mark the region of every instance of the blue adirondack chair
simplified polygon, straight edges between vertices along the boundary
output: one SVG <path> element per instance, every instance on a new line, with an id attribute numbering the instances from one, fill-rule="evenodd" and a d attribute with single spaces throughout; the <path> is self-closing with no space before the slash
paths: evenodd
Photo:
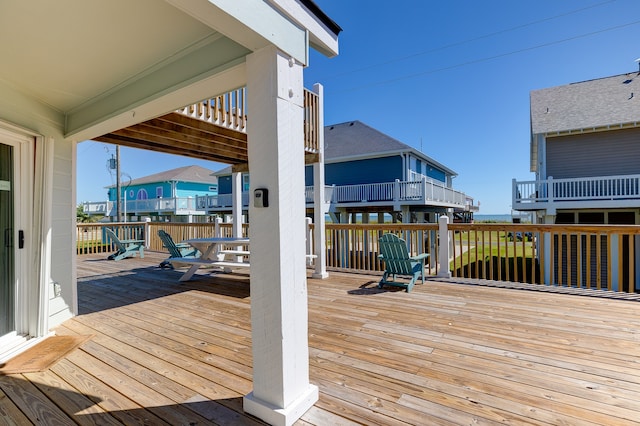
<path id="1" fill-rule="evenodd" d="M 144 258 L 144 240 L 136 240 L 132 239 L 128 240 L 120 240 L 114 231 L 110 228 L 105 228 L 106 234 L 116 247 L 116 251 L 107 257 L 110 260 L 120 260 L 138 255 L 142 258 Z"/>
<path id="2" fill-rule="evenodd" d="M 425 262 L 429 255 L 425 253 L 412 257 L 409 256 L 407 246 L 405 241 L 394 234 L 384 234 L 379 240 L 380 253 L 379 258 L 383 260 L 385 264 L 385 271 L 381 280 L 378 285 L 379 289 L 386 285 L 396 286 L 405 288 L 407 292 L 411 291 L 417 279 L 421 276 L 424 285 L 424 270 Z M 410 280 L 407 282 L 396 281 L 396 276 L 408 276 Z"/>
<path id="3" fill-rule="evenodd" d="M 182 258 L 195 258 L 200 257 L 200 252 L 189 244 L 183 243 L 175 243 L 170 235 L 165 230 L 158 230 L 158 235 L 164 246 L 168 250 L 170 255 L 169 259 Z M 158 267 L 162 268 L 169 267 L 173 269 L 173 265 L 167 259 L 161 262 Z"/>

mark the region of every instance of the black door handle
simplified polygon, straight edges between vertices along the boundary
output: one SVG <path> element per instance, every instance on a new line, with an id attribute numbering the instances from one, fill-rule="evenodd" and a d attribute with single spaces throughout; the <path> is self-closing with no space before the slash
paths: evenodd
<path id="1" fill-rule="evenodd" d="M 19 249 L 23 249 L 24 247 L 24 232 L 23 230 L 19 230 L 18 235 L 18 247 Z"/>
<path id="2" fill-rule="evenodd" d="M 13 229 L 11 228 L 7 228 L 9 229 L 5 229 L 4 238 L 4 244 L 6 248 L 12 247 L 12 235 Z"/>

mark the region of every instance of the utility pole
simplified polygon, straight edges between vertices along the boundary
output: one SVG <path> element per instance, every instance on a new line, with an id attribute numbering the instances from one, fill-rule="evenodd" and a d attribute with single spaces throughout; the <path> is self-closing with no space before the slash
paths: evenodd
<path id="1" fill-rule="evenodd" d="M 117 221 L 121 221 L 121 194 L 120 171 L 120 146 L 116 144 L 116 207 Z"/>

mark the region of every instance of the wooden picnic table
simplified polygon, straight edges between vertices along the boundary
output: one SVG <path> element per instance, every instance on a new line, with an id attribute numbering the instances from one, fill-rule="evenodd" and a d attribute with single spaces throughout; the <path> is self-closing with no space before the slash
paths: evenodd
<path id="1" fill-rule="evenodd" d="M 250 242 L 249 238 L 235 237 L 215 237 L 213 238 L 201 238 L 191 239 L 183 241 L 197 249 L 203 254 L 198 258 L 189 259 L 181 258 L 171 258 L 167 261 L 181 264 L 191 264 L 190 268 L 183 274 L 179 281 L 188 281 L 201 266 L 219 266 L 225 268 L 226 272 L 236 268 L 249 268 L 251 263 L 237 260 L 240 257 L 248 256 L 250 253 L 247 249 Z M 228 259 L 228 256 L 235 256 L 236 260 Z M 231 250 L 227 247 L 233 247 Z"/>

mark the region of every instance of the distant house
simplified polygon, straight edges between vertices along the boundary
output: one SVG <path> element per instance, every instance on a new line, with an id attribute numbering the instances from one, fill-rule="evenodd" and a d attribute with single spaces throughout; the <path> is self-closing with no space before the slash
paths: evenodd
<path id="1" fill-rule="evenodd" d="M 364 214 L 367 221 L 370 214 L 388 214 L 397 219 L 408 222 L 422 221 L 433 222 L 437 216 L 452 211 L 459 219 L 470 220 L 477 209 L 472 198 L 452 187 L 453 178 L 457 175 L 454 171 L 416 149 L 397 140 L 359 121 L 352 121 L 324 127 L 325 149 L 324 153 L 325 173 L 325 184 L 330 187 L 327 191 L 327 210 L 335 222 L 350 221 L 353 214 Z M 218 196 L 199 198 L 198 206 L 210 212 L 229 211 L 231 204 L 231 176 L 232 168 L 228 167 L 215 173 L 218 178 L 219 187 Z M 312 209 L 313 168 L 307 165 L 305 175 L 308 210 Z M 242 179 L 243 192 L 249 188 L 249 173 L 244 173 Z M 243 204 L 246 210 L 248 198 L 246 192 L 243 196 Z"/>
<path id="2" fill-rule="evenodd" d="M 196 209 L 195 200 L 197 196 L 216 195 L 218 191 L 217 178 L 212 175 L 213 171 L 199 166 L 193 165 L 173 169 L 121 183 L 120 198 L 121 203 L 120 210 L 121 216 L 126 216 L 128 220 L 138 220 L 144 217 L 149 217 L 153 221 L 192 222 L 195 216 L 204 216 L 204 212 Z M 108 186 L 108 202 L 86 202 L 83 206 L 85 212 L 91 214 L 104 214 L 114 220 L 118 220 L 116 209 L 117 190 L 116 185 Z"/>
<path id="3" fill-rule="evenodd" d="M 537 223 L 588 224 L 640 224 L 640 109 L 640 73 L 625 74 L 532 91 L 530 97 L 531 119 L 531 145 L 530 170 L 535 173 L 535 180 L 525 181 L 513 181 L 513 208 L 520 211 L 533 212 Z"/>
<path id="4" fill-rule="evenodd" d="M 635 72 L 533 91 L 530 96 L 531 122 L 531 171 L 535 173 L 535 180 L 513 182 L 512 206 L 516 210 L 533 213 L 534 222 L 549 224 L 594 224 L 627 225 L 640 223 L 640 101 L 640 73 Z M 640 290 L 640 273 L 634 272 L 608 276 L 608 264 L 640 263 L 640 254 L 637 249 L 640 239 L 604 234 L 597 238 L 575 235 L 565 238 L 540 236 L 545 268 L 545 282 L 569 282 L 573 285 L 586 285 L 577 282 L 578 276 L 590 276 L 590 283 L 611 281 L 614 288 L 626 286 Z M 585 269 L 586 256 L 592 256 L 590 272 Z M 581 261 L 569 263 L 569 259 L 581 259 Z M 582 256 L 568 255 L 580 251 Z"/>

